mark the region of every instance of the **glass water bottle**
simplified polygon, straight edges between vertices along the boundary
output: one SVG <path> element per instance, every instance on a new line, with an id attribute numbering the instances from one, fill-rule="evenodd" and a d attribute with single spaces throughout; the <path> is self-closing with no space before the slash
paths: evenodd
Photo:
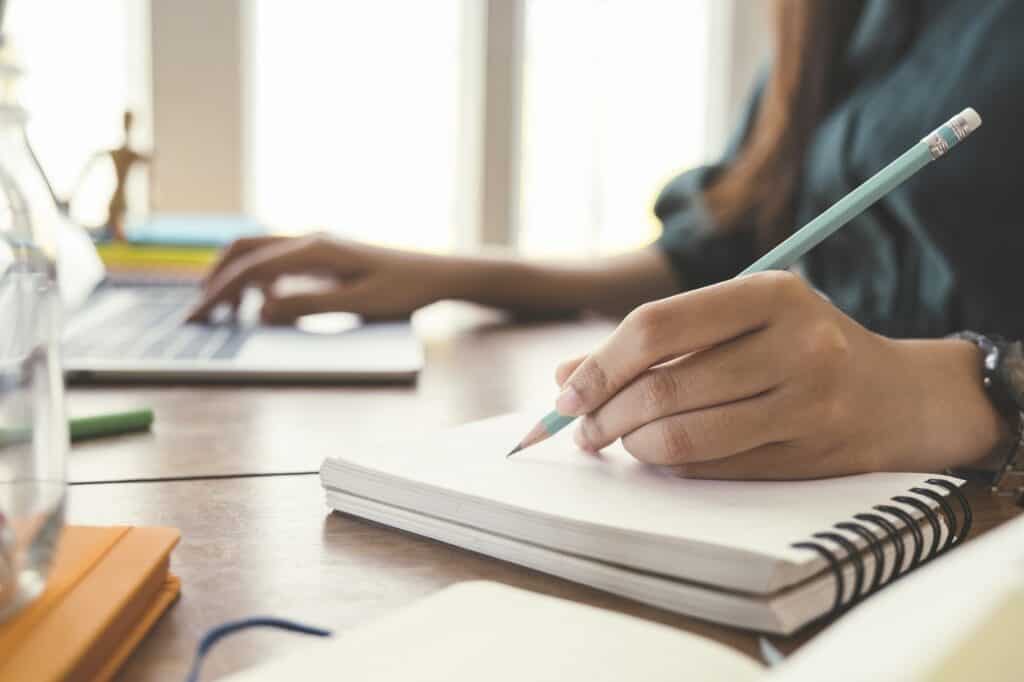
<path id="1" fill-rule="evenodd" d="M 25 134 L 26 112 L 18 105 L 14 90 L 18 72 L 0 48 L 0 622 L 33 600 L 44 588 L 64 519 L 66 482 L 65 463 L 68 441 L 59 350 L 61 306 L 56 277 L 56 236 L 60 218 L 49 188 L 28 146 Z"/>

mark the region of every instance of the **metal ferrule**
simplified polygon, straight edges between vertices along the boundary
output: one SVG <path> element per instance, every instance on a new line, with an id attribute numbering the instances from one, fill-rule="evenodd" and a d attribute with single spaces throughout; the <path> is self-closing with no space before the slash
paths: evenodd
<path id="1" fill-rule="evenodd" d="M 931 133 L 922 140 L 928 147 L 931 156 L 933 160 L 940 158 L 980 126 L 981 120 L 977 113 L 972 109 L 968 108 Z"/>

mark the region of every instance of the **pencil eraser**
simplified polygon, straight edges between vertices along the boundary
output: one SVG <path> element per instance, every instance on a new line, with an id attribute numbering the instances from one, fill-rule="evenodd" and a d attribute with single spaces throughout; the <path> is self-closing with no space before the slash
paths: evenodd
<path id="1" fill-rule="evenodd" d="M 981 116 L 972 108 L 968 107 L 927 136 L 921 140 L 927 145 L 933 160 L 938 159 L 976 130 L 981 124 Z"/>
<path id="2" fill-rule="evenodd" d="M 963 120 L 964 134 L 965 137 L 975 131 L 982 124 L 982 119 L 975 109 L 968 107 L 961 112 L 956 118 Z M 953 121 L 950 122 L 952 125 Z"/>

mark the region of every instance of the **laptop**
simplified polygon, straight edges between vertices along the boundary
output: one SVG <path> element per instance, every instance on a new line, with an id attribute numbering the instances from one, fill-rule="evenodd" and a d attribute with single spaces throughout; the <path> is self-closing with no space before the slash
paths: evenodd
<path id="1" fill-rule="evenodd" d="M 361 324 L 354 316 L 334 315 L 311 316 L 288 328 L 259 325 L 260 293 L 247 291 L 238 314 L 220 324 L 185 323 L 187 312 L 200 296 L 198 284 L 169 281 L 118 280 L 107 275 L 87 234 L 69 223 L 61 227 L 58 273 L 67 316 L 62 337 L 63 362 L 68 382 L 123 381 L 148 381 L 161 382 L 194 381 L 327 383 L 414 381 L 423 365 L 423 351 L 409 321 Z"/>

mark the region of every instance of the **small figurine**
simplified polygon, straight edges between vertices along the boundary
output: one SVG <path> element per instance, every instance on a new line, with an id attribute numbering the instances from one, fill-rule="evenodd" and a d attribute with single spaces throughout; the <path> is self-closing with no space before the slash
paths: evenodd
<path id="1" fill-rule="evenodd" d="M 118 148 L 97 152 L 88 162 L 82 172 L 77 187 L 84 179 L 95 162 L 105 157 L 109 157 L 113 165 L 115 176 L 115 187 L 109 203 L 105 231 L 113 241 L 123 241 L 125 237 L 125 223 L 127 210 L 126 191 L 127 181 L 130 171 L 138 164 L 148 165 L 152 160 L 151 156 L 134 150 L 131 144 L 131 134 L 134 123 L 134 114 L 126 110 L 123 117 L 124 141 Z M 70 204 L 71 197 L 64 203 L 65 207 Z"/>

